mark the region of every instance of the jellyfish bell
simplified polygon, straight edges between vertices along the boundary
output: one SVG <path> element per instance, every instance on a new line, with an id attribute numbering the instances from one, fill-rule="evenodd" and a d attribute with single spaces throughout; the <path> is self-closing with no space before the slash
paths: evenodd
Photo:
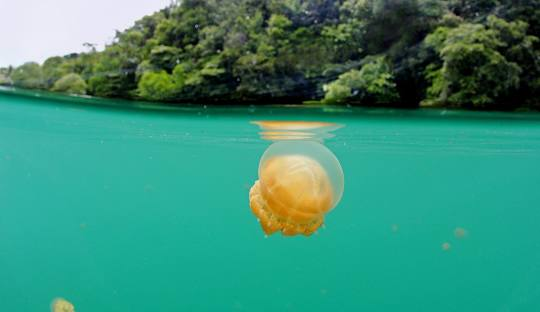
<path id="1" fill-rule="evenodd" d="M 295 235 L 300 234 L 309 235 L 316 231 L 324 222 L 324 216 L 337 205 L 342 196 L 344 183 L 343 171 L 339 162 L 333 153 L 323 145 L 315 141 L 281 141 L 272 144 L 264 153 L 259 164 L 259 178 L 250 190 L 250 207 L 259 220 L 264 232 L 268 235 L 280 231 L 285 235 Z"/>
<path id="2" fill-rule="evenodd" d="M 72 303 L 63 298 L 56 298 L 52 301 L 51 306 L 51 312 L 75 312 L 75 309 Z"/>

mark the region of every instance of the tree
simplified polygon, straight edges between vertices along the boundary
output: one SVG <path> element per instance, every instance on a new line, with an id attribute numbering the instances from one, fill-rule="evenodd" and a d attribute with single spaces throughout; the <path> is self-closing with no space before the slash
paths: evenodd
<path id="1" fill-rule="evenodd" d="M 0 85 L 11 85 L 12 83 L 10 76 L 11 74 L 12 68 L 10 67 L 7 68 L 3 67 L 5 68 L 0 68 Z"/>
<path id="2" fill-rule="evenodd" d="M 65 74 L 65 70 L 63 70 L 62 66 L 65 60 L 61 57 L 55 56 L 57 57 L 50 57 L 44 62 L 42 66 L 42 70 L 45 86 L 47 88 L 51 88 L 57 80 L 61 78 Z"/>
<path id="3" fill-rule="evenodd" d="M 168 72 L 172 72 L 174 68 L 180 61 L 181 53 L 181 49 L 173 47 L 158 45 L 151 50 L 148 60 L 151 65 L 158 69 L 162 69 Z"/>
<path id="4" fill-rule="evenodd" d="M 138 55 L 139 51 L 134 47 L 130 45 L 120 44 L 117 43 L 107 47 L 105 51 L 99 55 L 94 66 L 92 67 L 92 71 L 89 75 L 88 86 L 89 93 L 93 95 L 105 97 L 130 97 L 132 92 L 137 87 L 136 78 L 137 67 L 139 63 Z"/>
<path id="5" fill-rule="evenodd" d="M 11 78 L 14 85 L 18 87 L 33 89 L 38 89 L 45 88 L 46 84 L 43 75 L 42 70 L 39 64 L 34 62 L 28 62 L 16 68 L 11 74 Z"/>
<path id="6" fill-rule="evenodd" d="M 470 19 L 479 18 L 481 19 L 491 12 L 496 8 L 499 1 L 497 0 L 449 0 L 448 5 L 450 10 L 457 15 Z"/>
<path id="7" fill-rule="evenodd" d="M 494 16 L 487 17 L 488 25 L 464 23 L 454 28 L 440 27 L 426 38 L 425 43 L 437 51 L 442 63 L 432 63 L 427 69 L 426 74 L 432 85 L 428 89 L 428 103 L 445 104 L 456 106 L 483 108 L 490 107 L 513 108 L 520 99 L 510 100 L 510 94 L 517 92 L 521 85 L 526 84 L 521 78 L 528 74 L 523 72 L 524 66 L 534 64 L 536 59 L 533 44 L 539 39 L 526 35 L 526 24 L 519 21 L 509 23 Z"/>
<path id="8" fill-rule="evenodd" d="M 162 101 L 171 99 L 175 90 L 175 84 L 173 78 L 163 70 L 158 72 L 147 72 L 143 74 L 141 79 L 139 82 L 137 91 L 138 95 L 144 99 Z"/>
<path id="9" fill-rule="evenodd" d="M 512 22 L 493 16 L 489 16 L 487 20 L 488 27 L 497 32 L 500 39 L 504 44 L 498 49 L 505 57 L 509 61 L 517 64 L 521 69 L 519 90 L 508 95 L 512 98 L 503 99 L 500 101 L 507 102 L 514 102 L 519 101 L 526 102 L 530 105 L 534 105 L 535 99 L 539 99 L 540 93 L 540 52 L 537 48 L 540 41 L 538 37 L 532 35 L 528 35 L 529 26 L 526 22 L 519 20 Z"/>
<path id="10" fill-rule="evenodd" d="M 86 90 L 87 86 L 84 80 L 79 75 L 74 73 L 71 73 L 64 76 L 55 82 L 51 90 L 52 91 L 62 92 L 72 94 L 86 94 Z"/>
<path id="11" fill-rule="evenodd" d="M 396 103 L 399 98 L 389 64 L 384 57 L 375 57 L 370 61 L 363 65 L 360 70 L 353 69 L 339 76 L 337 80 L 324 86 L 325 96 L 323 103 L 330 103 L 351 102 L 370 105 L 377 104 L 389 104 Z"/>

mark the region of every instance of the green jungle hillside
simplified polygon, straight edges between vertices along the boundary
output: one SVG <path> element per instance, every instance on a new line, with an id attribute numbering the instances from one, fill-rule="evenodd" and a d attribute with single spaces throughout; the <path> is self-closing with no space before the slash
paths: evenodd
<path id="1" fill-rule="evenodd" d="M 176 103 L 213 103 L 217 104 L 256 103 L 318 103 L 400 107 L 437 106 L 478 109 L 540 109 L 540 0 L 338 0 L 182 0 L 137 21 L 132 27 L 116 34 L 114 41 L 101 52 L 88 43 L 88 52 L 51 57 L 42 64 L 30 62 L 20 66 L 0 69 L 0 84 L 70 93 Z"/>

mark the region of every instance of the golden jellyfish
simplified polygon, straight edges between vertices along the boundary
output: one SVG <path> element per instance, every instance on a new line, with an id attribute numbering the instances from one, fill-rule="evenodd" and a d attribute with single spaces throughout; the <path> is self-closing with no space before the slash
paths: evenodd
<path id="1" fill-rule="evenodd" d="M 446 251 L 450 250 L 451 246 L 449 242 L 444 242 L 441 246 L 442 250 Z"/>
<path id="2" fill-rule="evenodd" d="M 268 235 L 280 231 L 285 235 L 290 236 L 299 234 L 310 235 L 318 229 L 324 222 L 324 216 L 338 204 L 343 193 L 344 180 L 343 171 L 339 162 L 333 153 L 320 142 L 313 140 L 288 140 L 284 141 L 278 141 L 269 146 L 260 160 L 258 173 L 259 177 L 250 190 L 249 196 L 251 209 L 258 219 L 264 232 Z"/>
<path id="3" fill-rule="evenodd" d="M 459 239 L 466 238 L 468 234 L 468 231 L 466 229 L 459 227 L 457 227 L 454 231 L 454 236 Z"/>
<path id="4" fill-rule="evenodd" d="M 75 312 L 75 309 L 72 303 L 62 298 L 55 298 L 51 304 L 51 311 L 54 312 Z"/>

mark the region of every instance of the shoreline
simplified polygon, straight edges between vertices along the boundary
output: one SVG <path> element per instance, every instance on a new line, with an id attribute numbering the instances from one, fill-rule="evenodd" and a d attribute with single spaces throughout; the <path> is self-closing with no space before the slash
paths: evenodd
<path id="1" fill-rule="evenodd" d="M 453 119 L 508 120 L 540 121 L 540 111 L 530 110 L 518 111 L 470 110 L 460 108 L 430 107 L 407 108 L 399 107 L 378 107 L 343 105 L 333 105 L 323 104 L 319 105 L 309 104 L 251 104 L 233 103 L 229 105 L 218 104 L 186 103 L 178 104 L 132 100 L 117 98 L 106 98 L 90 96 L 71 95 L 63 93 L 49 91 L 0 86 L 0 96 L 22 97 L 36 101 L 62 102 L 64 105 L 68 106 L 127 111 L 163 114 L 188 114 L 197 116 L 202 115 L 244 115 L 248 114 L 254 116 L 271 114 L 278 119 L 283 116 L 289 115 L 291 111 L 302 111 L 297 120 L 309 120 L 319 117 L 327 116 L 349 118 L 356 116 L 360 118 L 405 118 L 438 119 L 444 120 Z"/>

